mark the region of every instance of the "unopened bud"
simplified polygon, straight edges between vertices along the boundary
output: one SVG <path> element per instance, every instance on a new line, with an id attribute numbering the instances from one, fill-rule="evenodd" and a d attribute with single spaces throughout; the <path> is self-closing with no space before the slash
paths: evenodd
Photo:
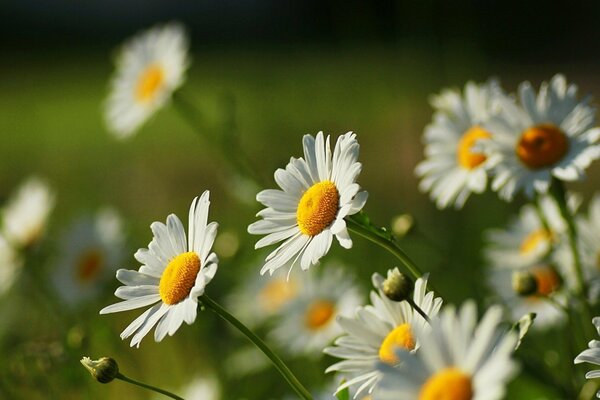
<path id="1" fill-rule="evenodd" d="M 414 228 L 415 224 L 414 218 L 409 214 L 402 214 L 393 218 L 391 226 L 393 234 L 399 237 L 403 237 L 407 235 Z"/>
<path id="2" fill-rule="evenodd" d="M 537 280 L 533 274 L 529 272 L 525 271 L 515 271 L 512 276 L 512 286 L 514 291 L 521 296 L 530 296 L 536 293 L 538 288 Z"/>
<path id="3" fill-rule="evenodd" d="M 398 268 L 394 268 L 393 270 L 389 270 L 386 278 L 383 283 L 383 293 L 390 299 L 394 301 L 401 301 L 405 300 L 409 298 L 413 290 L 413 282 L 407 277 L 398 270 Z"/>
<path id="4" fill-rule="evenodd" d="M 84 367 L 88 370 L 95 379 L 101 383 L 108 383 L 115 379 L 119 373 L 118 363 L 114 359 L 107 357 L 103 357 L 98 360 L 92 360 L 88 357 L 83 357 L 80 361 Z"/>

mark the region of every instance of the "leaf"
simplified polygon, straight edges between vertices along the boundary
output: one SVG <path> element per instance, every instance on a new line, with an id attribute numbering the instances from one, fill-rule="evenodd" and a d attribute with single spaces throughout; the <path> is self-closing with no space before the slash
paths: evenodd
<path id="1" fill-rule="evenodd" d="M 518 332 L 518 340 L 515 347 L 515 350 L 518 349 L 521 344 L 522 340 L 528 332 L 534 321 L 536 314 L 534 313 L 528 313 L 522 317 L 512 326 L 511 330 Z"/>

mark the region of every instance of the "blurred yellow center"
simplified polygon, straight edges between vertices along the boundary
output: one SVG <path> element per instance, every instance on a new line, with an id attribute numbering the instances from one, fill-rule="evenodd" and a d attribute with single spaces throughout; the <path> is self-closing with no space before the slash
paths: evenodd
<path id="1" fill-rule="evenodd" d="M 315 184 L 308 189 L 303 195 L 298 205 L 297 212 L 297 221 L 300 231 L 306 235 L 313 236 L 320 233 L 334 221 L 339 207 L 339 193 L 334 183 L 328 180 L 326 180 Z"/>
<path id="2" fill-rule="evenodd" d="M 543 228 L 534 231 L 529 234 L 525 238 L 521 243 L 520 248 L 520 255 L 526 255 L 532 252 L 541 244 L 545 242 L 550 242 L 553 238 L 553 233 Z"/>
<path id="3" fill-rule="evenodd" d="M 87 283 L 93 281 L 98 275 L 101 269 L 103 261 L 103 256 L 102 252 L 96 249 L 90 249 L 81 254 L 81 255 L 77 262 L 76 267 L 76 271 L 77 277 L 80 282 Z"/>
<path id="4" fill-rule="evenodd" d="M 379 350 L 379 356 L 382 361 L 392 365 L 397 364 L 399 360 L 395 353 L 396 348 L 401 348 L 409 351 L 415 349 L 415 340 L 412 334 L 410 323 L 403 323 L 390 332 L 385 338 L 382 343 Z"/>
<path id="5" fill-rule="evenodd" d="M 547 296 L 559 289 L 561 285 L 561 281 L 559 276 L 555 270 L 551 267 L 537 267 L 531 271 L 536 281 L 537 285 L 537 290 L 536 294 L 540 296 Z"/>
<path id="6" fill-rule="evenodd" d="M 333 317 L 335 313 L 335 304 L 328 300 L 318 300 L 313 303 L 307 308 L 305 316 L 305 326 L 311 330 L 317 330 L 325 326 Z"/>
<path id="7" fill-rule="evenodd" d="M 464 169 L 474 169 L 485 161 L 486 157 L 484 154 L 472 151 L 472 148 L 478 140 L 490 138 L 491 134 L 478 126 L 473 126 L 462 135 L 457 148 L 457 156 L 458 162 Z"/>
<path id="8" fill-rule="evenodd" d="M 516 149 L 516 153 L 522 163 L 531 169 L 539 169 L 551 166 L 560 161 L 567 152 L 569 147 L 569 143 L 567 138 L 563 132 L 557 127 L 551 124 L 541 124 L 526 129 L 522 134 Z"/>
<path id="9" fill-rule="evenodd" d="M 269 283 L 265 285 L 259 293 L 259 302 L 263 309 L 269 312 L 276 312 L 286 303 L 296 295 L 297 291 L 297 286 L 295 282 L 282 279 L 272 279 Z"/>
<path id="10" fill-rule="evenodd" d="M 146 102 L 152 100 L 161 87 L 164 81 L 164 72 L 162 68 L 155 64 L 151 64 L 143 71 L 138 80 L 136 88 L 136 99 L 141 102 Z"/>
<path id="11" fill-rule="evenodd" d="M 419 400 L 471 400 L 474 396 L 472 385 L 471 377 L 457 368 L 453 367 L 449 367 L 438 372 L 431 376 L 422 386 L 419 395 Z"/>
<path id="12" fill-rule="evenodd" d="M 159 285 L 159 290 L 160 296 L 163 302 L 169 305 L 175 304 L 187 297 L 194 285 L 198 273 L 201 267 L 198 255 L 194 252 L 187 252 L 178 255 L 169 262 L 162 274 Z"/>

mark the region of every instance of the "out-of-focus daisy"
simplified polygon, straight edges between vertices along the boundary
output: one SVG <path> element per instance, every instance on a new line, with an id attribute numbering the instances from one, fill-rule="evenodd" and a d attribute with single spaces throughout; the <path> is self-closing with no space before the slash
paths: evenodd
<path id="1" fill-rule="evenodd" d="M 21 269 L 23 262 L 18 253 L 4 237 L 0 235 L 0 297 L 11 288 Z"/>
<path id="2" fill-rule="evenodd" d="M 138 346 L 145 335 L 156 325 L 154 336 L 155 341 L 160 341 L 168 334 L 173 335 L 185 320 L 188 325 L 194 322 L 197 312 L 197 298 L 203 294 L 205 287 L 213 278 L 218 268 L 218 258 L 211 250 L 215 239 L 218 225 L 215 221 L 207 224 L 209 207 L 209 192 L 205 191 L 202 195 L 193 199 L 189 212 L 189 233 L 188 237 L 179 218 L 172 213 L 167 217 L 166 224 L 155 222 L 150 225 L 154 236 L 147 249 L 139 249 L 134 256 L 142 265 L 138 271 L 121 269 L 117 271 L 117 279 L 125 285 L 116 290 L 115 295 L 125 301 L 108 306 L 101 310 L 100 314 L 124 311 L 153 305 L 129 325 L 121 334 L 122 339 L 132 336 L 131 346 Z"/>
<path id="3" fill-rule="evenodd" d="M 319 132 L 316 137 L 305 135 L 303 139 L 304 158 L 291 158 L 285 170 L 279 168 L 275 173 L 275 181 L 281 189 L 272 189 L 264 190 L 257 195 L 257 200 L 267 207 L 257 214 L 262 219 L 248 226 L 248 232 L 252 234 L 267 234 L 254 245 L 259 248 L 283 241 L 281 245 L 266 258 L 266 262 L 261 271 L 261 275 L 267 271 L 271 273 L 293 259 L 291 266 L 299 259 L 303 271 L 316 263 L 328 252 L 334 235 L 343 248 L 350 248 L 352 244 L 344 218 L 361 210 L 368 196 L 355 181 L 363 166 L 358 162 L 359 146 L 355 134 L 349 132 L 339 137 L 332 155 L 330 148 L 330 137 Z"/>
<path id="4" fill-rule="evenodd" d="M 491 118 L 485 125 L 486 129 L 493 131 L 494 135 L 483 143 L 495 176 L 492 187 L 504 200 L 511 200 L 517 192 L 523 190 L 528 197 L 533 197 L 535 192 L 546 193 L 553 177 L 566 181 L 581 180 L 584 176 L 584 170 L 596 159 L 600 157 L 600 128 L 595 128 L 595 109 L 589 105 L 591 99 L 577 100 L 577 86 L 568 85 L 563 75 L 555 75 L 548 84 L 543 82 L 537 95 L 529 82 L 522 83 L 519 87 L 519 95 L 520 105 L 505 97 L 500 99 L 502 111 L 499 115 Z"/>
<path id="5" fill-rule="evenodd" d="M 280 270 L 269 276 L 262 276 L 255 273 L 243 280 L 239 286 L 232 291 L 227 301 L 228 307 L 232 312 L 248 326 L 250 327 L 259 325 L 280 312 L 288 303 L 300 295 L 303 290 L 305 278 L 298 274 L 292 273 L 286 276 L 286 271 Z M 255 299 L 249 302 L 248 299 Z"/>
<path id="6" fill-rule="evenodd" d="M 351 275 L 341 266 L 329 265 L 321 271 L 310 271 L 303 284 L 302 291 L 285 306 L 281 309 L 280 320 L 271 335 L 275 341 L 279 343 L 281 347 L 293 354 L 302 354 L 315 357 L 321 356 L 323 348 L 329 344 L 343 332 L 341 328 L 336 322 L 336 316 L 349 316 L 361 302 L 362 296 Z"/>
<path id="7" fill-rule="evenodd" d="M 154 27 L 137 35 L 126 42 L 120 50 L 116 62 L 116 70 L 111 82 L 110 93 L 105 106 L 105 119 L 109 130 L 117 136 L 123 138 L 131 135 L 158 109 L 162 107 L 170 98 L 172 94 L 184 81 L 184 74 L 189 64 L 188 53 L 188 40 L 183 27 L 177 23 L 171 23 Z"/>
<path id="8" fill-rule="evenodd" d="M 217 380 L 211 376 L 203 375 L 194 379 L 187 385 L 183 388 L 182 397 L 187 400 L 219 400 L 221 397 L 221 389 Z"/>
<path id="9" fill-rule="evenodd" d="M 421 346 L 415 335 L 417 329 L 427 329 L 428 324 L 426 320 L 405 301 L 397 302 L 388 299 L 383 292 L 384 277 L 376 273 L 373 277 L 373 283 L 378 292 L 371 292 L 371 305 L 357 308 L 353 318 L 339 316 L 338 321 L 346 334 L 335 341 L 334 346 L 325 348 L 325 353 L 345 360 L 332 364 L 325 372 L 338 371 L 348 375 L 350 379 L 339 387 L 338 391 L 346 387 L 357 385 L 355 397 L 371 393 L 380 379 L 382 373 L 374 367 L 379 360 L 392 365 L 396 365 L 402 361 L 396 357 L 395 352 L 396 348 L 403 348 L 409 351 L 415 351 Z M 414 303 L 418 306 L 432 319 L 436 316 L 443 301 L 439 298 L 435 298 L 433 292 L 426 292 L 427 278 L 419 278 L 415 283 L 413 298 Z M 394 271 L 390 270 L 388 276 Z"/>
<path id="10" fill-rule="evenodd" d="M 596 340 L 591 340 L 589 343 L 589 348 L 584 350 L 574 359 L 574 363 L 577 364 L 585 362 L 600 366 L 600 341 Z M 594 379 L 600 377 L 600 370 L 593 370 L 586 373 L 586 379 Z M 600 317 L 594 317 L 592 320 L 593 325 L 595 326 L 598 333 L 600 336 Z M 598 391 L 596 395 L 598 399 L 600 397 L 600 391 Z"/>
<path id="11" fill-rule="evenodd" d="M 489 308 L 478 325 L 476 308 L 473 302 L 464 303 L 458 314 L 453 307 L 448 307 L 440 313 L 439 318 L 432 319 L 431 330 L 417 333 L 421 346 L 420 350 L 413 354 L 407 351 L 398 350 L 398 355 L 403 361 L 397 368 L 384 363 L 379 363 L 378 367 L 383 376 L 376 394 L 376 399 L 387 400 L 434 400 L 441 399 L 464 400 L 491 400 L 504 398 L 506 384 L 516 374 L 518 367 L 511 358 L 517 339 L 513 332 L 504 332 L 499 328 L 502 312 L 498 306 Z"/>
<path id="12" fill-rule="evenodd" d="M 73 306 L 78 306 L 97 295 L 105 284 L 113 275 L 118 263 L 121 261 L 124 242 L 124 235 L 121 220 L 115 210 L 107 208 L 98 212 L 93 218 L 89 216 L 82 217 L 73 224 L 63 236 L 61 246 L 62 250 L 57 266 L 58 271 L 53 276 L 53 282 L 59 296 L 67 303 Z"/>
<path id="13" fill-rule="evenodd" d="M 44 233 L 48 218 L 55 204 L 55 199 L 54 194 L 47 183 L 36 177 L 31 177 L 20 186 L 17 191 L 8 202 L 2 213 L 3 219 L 3 229 L 5 237 L 11 244 L 17 247 L 27 247 L 32 245 L 37 242 Z"/>
<path id="14" fill-rule="evenodd" d="M 446 90 L 431 99 L 431 103 L 436 111 L 432 122 L 425 128 L 424 137 L 426 159 L 417 166 L 416 172 L 421 178 L 420 190 L 430 192 L 430 196 L 440 209 L 452 205 L 461 208 L 471 193 L 482 193 L 487 185 L 487 158 L 482 152 L 473 149 L 479 140 L 491 137 L 493 133 L 483 128 L 483 124 L 495 113 L 499 112 L 497 97 L 504 96 L 498 83 L 491 80 L 484 84 L 466 83 L 463 96 L 458 90 Z"/>

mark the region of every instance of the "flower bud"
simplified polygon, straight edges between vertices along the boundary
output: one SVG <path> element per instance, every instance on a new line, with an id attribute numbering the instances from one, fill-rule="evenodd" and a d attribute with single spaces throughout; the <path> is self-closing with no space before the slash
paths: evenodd
<path id="1" fill-rule="evenodd" d="M 88 357 L 83 357 L 80 361 L 84 367 L 88 370 L 95 379 L 101 383 L 108 383 L 115 379 L 119 375 L 119 370 L 117 362 L 113 359 L 108 357 L 103 357 L 98 360 L 92 360 Z"/>
<path id="2" fill-rule="evenodd" d="M 399 237 L 403 237 L 410 233 L 413 228 L 414 228 L 415 224 L 414 218 L 409 214 L 402 214 L 393 218 L 391 226 L 393 234 Z"/>
<path id="3" fill-rule="evenodd" d="M 512 276 L 512 286 L 514 291 L 521 296 L 529 296 L 533 295 L 537 292 L 538 286 L 537 281 L 535 277 L 532 273 L 525 271 L 515 271 Z"/>
<path id="4" fill-rule="evenodd" d="M 383 293 L 390 299 L 394 301 L 401 301 L 405 300 L 409 298 L 413 290 L 413 282 L 407 277 L 403 274 L 399 272 L 398 268 L 394 268 L 393 270 L 389 270 L 386 278 L 383 283 Z"/>

